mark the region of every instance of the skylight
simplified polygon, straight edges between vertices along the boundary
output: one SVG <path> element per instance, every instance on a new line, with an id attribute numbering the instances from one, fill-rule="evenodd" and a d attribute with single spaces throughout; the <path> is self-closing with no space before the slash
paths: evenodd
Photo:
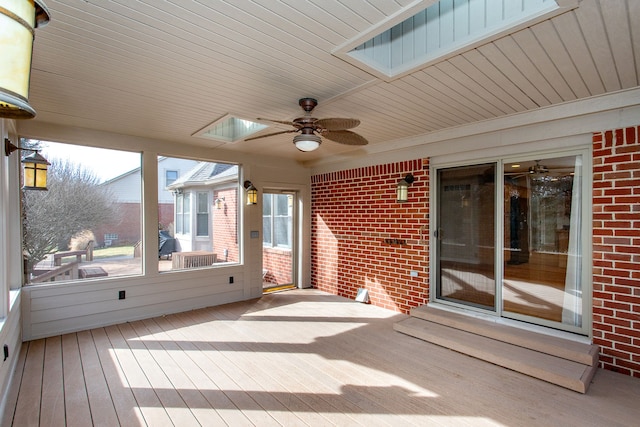
<path id="1" fill-rule="evenodd" d="M 579 0 L 443 0 L 437 1 L 425 0 L 402 11 L 334 50 L 335 55 L 380 78 L 389 81 L 512 33 L 577 7 Z"/>
<path id="2" fill-rule="evenodd" d="M 244 139 L 253 134 L 268 127 L 267 125 L 240 118 L 230 115 L 226 115 L 219 119 L 192 135 L 196 137 L 211 139 L 217 140 L 230 143 Z"/>

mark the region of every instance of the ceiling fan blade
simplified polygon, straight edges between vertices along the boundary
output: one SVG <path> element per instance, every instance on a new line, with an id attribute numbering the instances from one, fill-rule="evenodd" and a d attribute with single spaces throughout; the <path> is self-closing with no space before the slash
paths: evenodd
<path id="1" fill-rule="evenodd" d="M 290 129 L 292 130 L 280 131 L 258 136 L 243 139 L 245 140 L 243 141 L 248 141 L 263 138 L 277 135 L 287 133 L 291 133 L 298 132 L 298 130 L 296 129 Z"/>
<path id="2" fill-rule="evenodd" d="M 287 125 L 296 126 L 297 128 L 297 124 L 291 121 L 285 121 L 277 120 L 262 118 L 258 118 L 255 120 L 262 121 L 267 121 L 275 123 L 283 124 Z"/>
<path id="3" fill-rule="evenodd" d="M 349 129 L 356 127 L 360 124 L 360 120 L 356 119 L 348 118 L 326 118 L 324 119 L 320 119 L 316 121 L 315 125 L 323 128 L 329 131 L 335 131 Z"/>
<path id="4" fill-rule="evenodd" d="M 321 135 L 326 138 L 333 141 L 341 144 L 350 145 L 367 145 L 368 141 L 360 135 L 354 132 L 346 130 L 338 130 L 334 131 L 324 131 Z"/>

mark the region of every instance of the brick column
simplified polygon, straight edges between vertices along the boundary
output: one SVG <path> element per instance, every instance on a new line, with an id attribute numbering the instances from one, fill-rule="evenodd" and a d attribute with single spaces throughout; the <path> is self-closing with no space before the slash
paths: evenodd
<path id="1" fill-rule="evenodd" d="M 601 367 L 640 378 L 640 126 L 595 133 L 593 137 L 593 310 L 593 325 L 594 343 L 601 346 Z"/>

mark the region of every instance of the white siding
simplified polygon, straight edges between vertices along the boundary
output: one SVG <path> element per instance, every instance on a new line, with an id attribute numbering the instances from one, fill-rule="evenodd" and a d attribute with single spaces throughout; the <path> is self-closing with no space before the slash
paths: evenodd
<path id="1" fill-rule="evenodd" d="M 47 285 L 30 286 L 22 288 L 23 339 L 27 340 L 154 316 L 258 297 L 262 295 L 262 238 L 250 238 L 249 230 L 261 230 L 262 216 L 260 207 L 241 204 L 239 229 L 242 249 L 242 263 L 233 265 L 162 273 L 158 272 L 157 251 L 144 252 L 145 276 L 103 278 Z M 113 134 L 85 130 L 78 136 L 72 128 L 46 125 L 48 136 L 62 142 L 81 143 L 87 140 L 116 149 L 118 142 L 129 149 L 135 148 L 143 153 L 144 168 L 150 175 L 144 180 L 147 185 L 144 196 L 146 202 L 143 247 L 157 247 L 157 217 L 155 209 L 162 167 L 156 160 L 160 153 L 169 156 L 185 155 L 185 148 L 154 140 L 126 137 L 117 142 Z M 261 181 L 266 180 L 303 186 L 305 205 L 308 209 L 310 202 L 308 189 L 309 170 L 291 161 L 263 156 L 253 157 L 239 157 L 236 161 L 242 164 L 242 179 L 249 179 L 261 190 Z M 219 153 L 196 147 L 189 147 L 188 154 L 207 161 L 235 161 Z M 300 284 L 309 286 L 310 268 L 306 260 Z M 310 224 L 306 222 L 305 241 L 309 242 Z M 126 290 L 126 299 L 118 300 L 119 290 Z M 10 248 L 19 255 L 19 244 Z M 229 277 L 234 277 L 233 284 L 229 284 Z M 309 250 L 308 242 L 305 251 Z"/>
<path id="2" fill-rule="evenodd" d="M 198 164 L 198 161 L 171 157 L 164 157 L 159 160 L 158 165 L 158 191 L 159 203 L 173 203 L 173 194 L 165 189 L 166 185 L 166 171 L 178 171 L 178 178 L 180 178 Z"/>
<path id="3" fill-rule="evenodd" d="M 140 169 L 136 169 L 111 180 L 104 184 L 112 190 L 117 202 L 126 203 L 139 203 L 141 200 L 141 180 Z M 193 168 L 199 162 L 195 160 L 177 158 L 161 157 L 158 162 L 158 203 L 174 203 L 172 191 L 166 190 L 166 171 L 178 171 L 178 178 Z"/>

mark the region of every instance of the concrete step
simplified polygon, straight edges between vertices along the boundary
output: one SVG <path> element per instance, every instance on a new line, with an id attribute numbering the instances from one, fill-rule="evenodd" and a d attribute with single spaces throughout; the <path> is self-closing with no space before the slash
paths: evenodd
<path id="1" fill-rule="evenodd" d="M 395 324 L 393 328 L 397 331 L 453 350 L 542 380 L 585 394 L 597 368 L 597 356 L 593 364 L 586 364 L 489 337 L 431 321 L 416 317 L 411 317 Z M 471 318 L 473 323 L 481 319 Z M 559 346 L 557 341 L 553 347 Z"/>

